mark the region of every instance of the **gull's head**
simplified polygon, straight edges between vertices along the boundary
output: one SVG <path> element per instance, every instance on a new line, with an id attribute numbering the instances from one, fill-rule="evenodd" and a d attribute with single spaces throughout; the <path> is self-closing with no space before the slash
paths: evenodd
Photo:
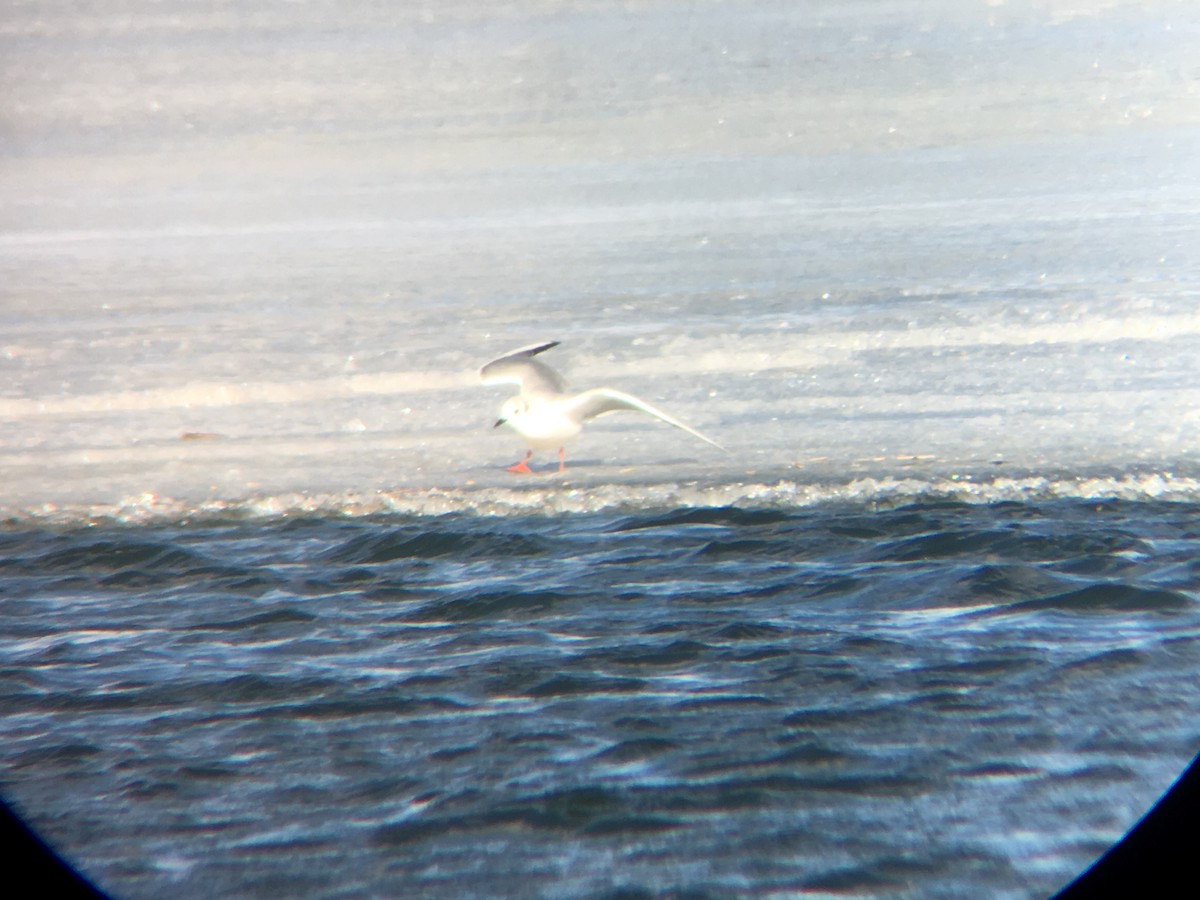
<path id="1" fill-rule="evenodd" d="M 520 430 L 520 424 L 524 416 L 528 413 L 529 403 L 520 395 L 511 397 L 504 402 L 500 411 L 500 416 L 494 427 L 498 427 L 505 424 L 509 424 Z"/>

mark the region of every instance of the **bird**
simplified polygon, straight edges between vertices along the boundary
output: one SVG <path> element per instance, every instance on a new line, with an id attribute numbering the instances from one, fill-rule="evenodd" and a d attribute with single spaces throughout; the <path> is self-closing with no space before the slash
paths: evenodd
<path id="1" fill-rule="evenodd" d="M 529 463 L 535 450 L 558 449 L 560 473 L 565 471 L 565 444 L 580 433 L 584 422 L 598 416 L 623 410 L 643 412 L 679 429 L 721 450 L 726 448 L 655 407 L 629 394 L 606 387 L 595 388 L 575 394 L 569 393 L 561 376 L 535 356 L 559 345 L 560 341 L 549 341 L 519 348 L 487 363 L 480 370 L 481 382 L 486 385 L 515 384 L 520 388 L 520 393 L 505 399 L 494 427 L 506 425 L 518 432 L 526 441 L 528 449 L 523 459 L 507 468 L 511 473 L 532 474 Z"/>

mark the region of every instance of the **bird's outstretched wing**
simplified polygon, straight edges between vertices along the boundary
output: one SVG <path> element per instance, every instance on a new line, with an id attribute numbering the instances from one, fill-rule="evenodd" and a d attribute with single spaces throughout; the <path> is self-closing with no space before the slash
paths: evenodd
<path id="1" fill-rule="evenodd" d="M 645 413 L 684 431 L 709 444 L 724 451 L 724 447 L 666 413 L 639 399 L 623 392 L 606 388 L 598 388 L 586 391 L 570 399 L 565 405 L 565 411 L 580 422 L 609 413 L 624 410 L 631 410 Z"/>
<path id="2" fill-rule="evenodd" d="M 484 365 L 480 370 L 480 378 L 485 385 L 514 384 L 519 386 L 522 394 L 528 395 L 565 393 L 566 388 L 561 376 L 547 365 L 532 357 L 559 344 L 558 340 L 526 346 L 510 352 Z"/>

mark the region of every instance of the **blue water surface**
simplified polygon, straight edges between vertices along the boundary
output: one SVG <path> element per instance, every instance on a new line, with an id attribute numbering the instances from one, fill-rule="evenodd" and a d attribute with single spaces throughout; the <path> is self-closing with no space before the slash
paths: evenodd
<path id="1" fill-rule="evenodd" d="M 1 791 L 72 862 L 114 896 L 653 896 L 759 896 L 796 892 L 881 896 L 1046 896 L 1067 882 L 1135 822 L 1200 748 L 1196 504 L 1110 501 L 969 504 L 928 500 L 884 509 L 844 505 L 803 510 L 702 508 L 549 516 L 416 516 L 216 518 L 169 525 L 9 526 L 0 536 Z"/>

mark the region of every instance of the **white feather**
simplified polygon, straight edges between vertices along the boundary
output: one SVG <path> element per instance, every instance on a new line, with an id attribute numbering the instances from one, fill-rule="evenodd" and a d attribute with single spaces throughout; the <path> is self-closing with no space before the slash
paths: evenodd
<path id="1" fill-rule="evenodd" d="M 632 395 L 609 388 L 595 388 L 573 395 L 568 393 L 561 377 L 552 368 L 532 357 L 557 345 L 557 341 L 534 344 L 512 351 L 484 365 L 480 370 L 481 381 L 487 385 L 516 384 L 521 392 L 505 401 L 497 425 L 507 425 L 517 431 L 526 441 L 531 449 L 560 449 L 581 431 L 584 422 L 601 415 L 625 410 L 641 412 L 688 433 L 700 440 L 722 450 L 721 445 L 654 406 Z"/>

